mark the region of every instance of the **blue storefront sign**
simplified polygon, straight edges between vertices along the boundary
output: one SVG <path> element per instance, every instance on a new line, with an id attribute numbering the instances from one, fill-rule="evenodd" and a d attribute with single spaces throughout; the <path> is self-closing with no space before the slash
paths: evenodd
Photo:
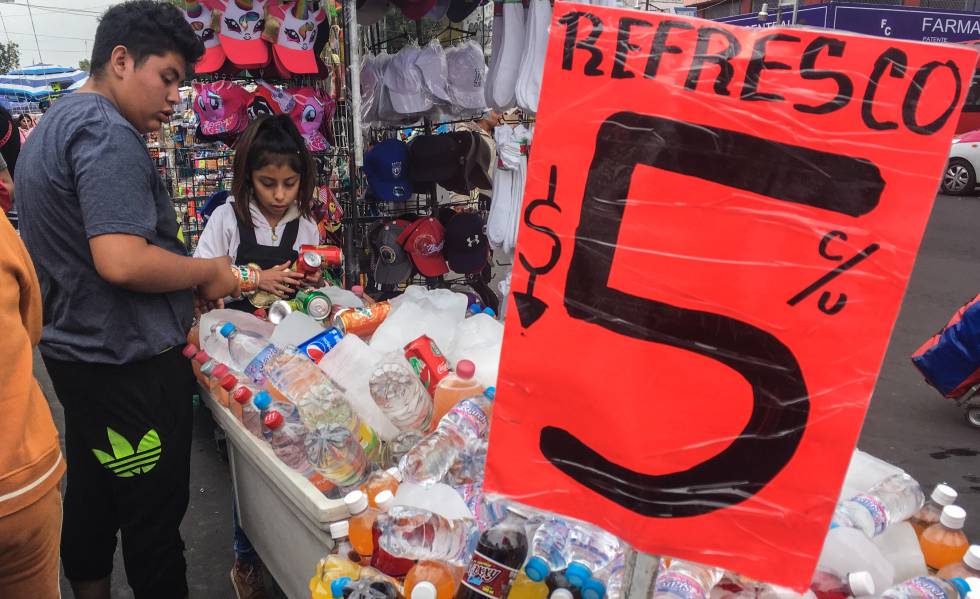
<path id="1" fill-rule="evenodd" d="M 828 3 L 818 5 L 800 6 L 797 18 L 798 25 L 836 29 L 877 36 L 931 42 L 962 42 L 980 39 L 980 13 L 849 3 Z M 774 5 L 781 0 L 774 0 L 771 4 L 768 17 L 762 21 L 753 13 L 721 18 L 716 20 L 732 24 L 753 27 L 772 27 L 777 25 L 777 11 Z M 784 6 L 779 10 L 778 24 L 789 25 L 792 21 L 792 6 Z"/>

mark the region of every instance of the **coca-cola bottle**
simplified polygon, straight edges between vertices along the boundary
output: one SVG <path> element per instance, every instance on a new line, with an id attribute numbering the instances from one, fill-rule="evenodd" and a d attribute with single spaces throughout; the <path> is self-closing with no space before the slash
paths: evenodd
<path id="1" fill-rule="evenodd" d="M 473 556 L 467 568 L 454 599 L 503 599 L 508 595 L 510 584 L 527 557 L 528 543 L 523 519 L 513 512 L 508 512 L 507 517 L 498 524 L 482 533 Z"/>

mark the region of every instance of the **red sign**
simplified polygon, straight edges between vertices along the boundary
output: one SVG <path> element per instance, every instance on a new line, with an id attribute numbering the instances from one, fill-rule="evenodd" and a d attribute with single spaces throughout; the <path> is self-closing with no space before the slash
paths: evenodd
<path id="1" fill-rule="evenodd" d="M 593 522 L 618 535 L 643 552 L 696 560 L 780 584 L 802 587 L 810 580 L 916 255 L 976 60 L 975 50 L 809 29 L 745 29 L 707 21 L 560 2 L 555 5 L 536 132 L 534 138 L 493 419 L 486 488 L 535 506 Z"/>

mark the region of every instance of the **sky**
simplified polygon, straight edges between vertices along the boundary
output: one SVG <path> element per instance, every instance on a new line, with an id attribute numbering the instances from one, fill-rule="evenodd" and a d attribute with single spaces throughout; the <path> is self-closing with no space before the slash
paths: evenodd
<path id="1" fill-rule="evenodd" d="M 99 15 L 116 2 L 92 0 L 6 0 L 0 0 L 0 38 L 4 42 L 13 41 L 19 44 L 22 67 L 41 62 L 76 67 L 81 59 L 90 58 L 91 44 L 95 34 Z M 27 2 L 33 15 L 33 21 L 37 36 L 35 40 Z"/>

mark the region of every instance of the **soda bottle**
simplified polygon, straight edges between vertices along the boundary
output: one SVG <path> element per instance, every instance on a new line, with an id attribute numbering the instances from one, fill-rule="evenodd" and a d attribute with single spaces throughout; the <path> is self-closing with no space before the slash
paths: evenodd
<path id="1" fill-rule="evenodd" d="M 227 339 L 231 363 L 235 370 L 244 374 L 260 387 L 264 385 L 266 377 L 266 365 L 279 350 L 267 339 L 257 333 L 239 330 L 234 324 L 227 322 L 220 327 L 219 333 Z"/>
<path id="2" fill-rule="evenodd" d="M 608 566 L 622 551 L 619 539 L 613 535 L 597 527 L 580 522 L 573 524 L 568 537 L 568 565 L 565 571 L 567 577 L 574 587 L 581 587 L 592 578 L 593 574 Z"/>
<path id="3" fill-rule="evenodd" d="M 958 506 L 950 505 L 944 507 L 939 522 L 926 529 L 920 538 L 920 543 L 927 566 L 935 570 L 960 562 L 969 548 L 969 543 L 963 529 L 966 517 L 966 511 Z"/>
<path id="4" fill-rule="evenodd" d="M 374 551 L 373 530 L 374 524 L 381 510 L 369 507 L 367 497 L 362 491 L 353 491 L 344 496 L 344 501 L 351 515 L 349 522 L 349 538 L 355 550 L 361 557 L 362 565 L 369 564 Z"/>
<path id="5" fill-rule="evenodd" d="M 964 555 L 961 562 L 947 565 L 938 571 L 937 576 L 943 579 L 980 577 L 980 545 L 972 545 Z"/>
<path id="6" fill-rule="evenodd" d="M 349 520 L 343 520 L 331 524 L 329 528 L 330 533 L 335 545 L 332 554 L 345 559 L 359 566 L 361 557 L 354 548 L 350 541 L 349 536 L 350 524 Z"/>
<path id="7" fill-rule="evenodd" d="M 555 516 L 544 521 L 536 530 L 531 542 L 531 557 L 525 566 L 524 571 L 531 581 L 544 581 L 552 571 L 563 570 L 568 566 L 568 542 L 572 527 L 571 523 L 564 519 Z"/>
<path id="8" fill-rule="evenodd" d="M 831 572 L 818 570 L 814 574 L 810 588 L 814 595 L 819 599 L 846 599 L 853 597 L 873 596 L 875 592 L 874 580 L 869 572 L 856 572 L 848 574 L 844 579 Z"/>
<path id="9" fill-rule="evenodd" d="M 924 503 L 924 495 L 918 483 L 906 474 L 902 473 L 888 477 L 877 484 L 864 494 L 860 494 L 840 504 L 834 514 L 833 523 L 838 526 L 846 526 L 860 530 L 869 538 L 880 535 L 889 524 L 907 520 L 921 509 Z"/>
<path id="10" fill-rule="evenodd" d="M 401 352 L 397 351 L 386 355 L 371 374 L 369 381 L 369 389 L 373 400 L 378 405 L 394 426 L 403 431 L 418 431 L 427 430 L 431 422 L 433 413 L 433 400 Z"/>
<path id="11" fill-rule="evenodd" d="M 655 584 L 654 599 L 707 599 L 715 585 L 721 580 L 723 572 L 719 569 L 681 560 L 675 560 L 671 562 L 670 566 L 658 574 Z"/>
<path id="12" fill-rule="evenodd" d="M 343 589 L 351 580 L 356 579 L 360 576 L 361 568 L 357 563 L 338 555 L 330 555 L 318 561 L 316 568 L 316 573 L 309 583 L 312 599 L 335 599 L 343 597 Z"/>
<path id="13" fill-rule="evenodd" d="M 404 584 L 404 594 L 407 599 L 452 599 L 459 584 L 459 579 L 456 568 L 444 562 L 428 560 L 418 562 L 407 574 Z"/>
<path id="14" fill-rule="evenodd" d="M 917 536 L 921 537 L 922 533 L 929 527 L 939 522 L 942 510 L 946 506 L 954 504 L 959 494 L 951 487 L 942 483 L 936 485 L 929 499 L 919 511 L 908 520 L 915 530 Z"/>
<path id="15" fill-rule="evenodd" d="M 972 584 L 961 578 L 955 578 L 947 581 L 936 576 L 920 576 L 894 586 L 886 591 L 881 595 L 882 599 L 963 599 L 972 591 L 980 591 L 980 579 L 970 579 L 978 581 Z"/>
<path id="16" fill-rule="evenodd" d="M 542 580 L 536 581 L 528 577 L 527 573 L 523 571 L 517 574 L 511 586 L 507 599 L 547 599 L 551 593 L 546 583 Z"/>
<path id="17" fill-rule="evenodd" d="M 394 498 L 392 493 L 386 490 L 379 493 L 375 499 L 381 512 L 375 520 L 372 529 L 372 544 L 374 549 L 371 559 L 371 566 L 390 576 L 397 577 L 404 577 L 414 564 L 413 560 L 397 557 L 388 552 L 381 543 L 382 527 L 382 519 L 387 513 L 390 508 Z"/>
<path id="18" fill-rule="evenodd" d="M 402 458 L 426 436 L 424 433 L 417 431 L 404 431 L 399 434 L 393 439 L 387 442 L 384 453 L 386 465 L 399 471 L 399 476 L 402 476 L 399 466 Z"/>
<path id="19" fill-rule="evenodd" d="M 329 425 L 321 425 L 307 434 L 305 444 L 307 458 L 316 471 L 343 491 L 362 484 L 366 478 L 367 460 L 357 438 L 345 427 L 333 424 Z"/>
<path id="20" fill-rule="evenodd" d="M 376 525 L 380 527 L 381 535 L 378 541 L 380 547 L 392 555 L 413 560 L 442 560 L 462 565 L 468 561 L 479 535 L 479 530 L 472 518 L 451 520 L 427 510 L 406 506 L 395 506 L 379 517 Z M 381 497 L 391 492 L 383 491 Z"/>
<path id="21" fill-rule="evenodd" d="M 393 495 L 400 484 L 402 479 L 400 471 L 393 467 L 386 470 L 379 470 L 371 473 L 365 481 L 360 490 L 367 494 L 370 507 L 377 507 L 376 500 L 377 494 L 385 490 L 391 491 Z"/>
<path id="22" fill-rule="evenodd" d="M 435 484 L 444 478 L 459 454 L 471 440 L 486 438 L 489 430 L 492 403 L 484 393 L 460 401 L 440 422 L 436 430 L 424 438 L 403 457 L 400 464 L 400 469 L 405 479 L 423 485 Z"/>
<path id="23" fill-rule="evenodd" d="M 454 599 L 503 599 L 507 596 L 511 582 L 526 558 L 528 550 L 528 540 L 525 532 L 523 519 L 511 512 L 502 522 L 482 533 L 472 558 L 463 577 L 462 583 Z"/>
<path id="24" fill-rule="evenodd" d="M 269 442 L 274 452 L 281 461 L 304 476 L 319 490 L 324 493 L 330 492 L 334 488 L 333 484 L 316 472 L 306 457 L 305 446 L 306 429 L 301 423 L 289 421 L 278 411 L 270 411 L 263 419 L 264 426 L 271 432 Z"/>
<path id="25" fill-rule="evenodd" d="M 483 386 L 474 378 L 475 372 L 475 364 L 468 360 L 461 360 L 457 363 L 455 372 L 449 374 L 438 383 L 433 396 L 433 402 L 432 429 L 436 427 L 444 416 L 449 413 L 457 403 L 467 398 L 482 394 L 484 390 Z"/>

